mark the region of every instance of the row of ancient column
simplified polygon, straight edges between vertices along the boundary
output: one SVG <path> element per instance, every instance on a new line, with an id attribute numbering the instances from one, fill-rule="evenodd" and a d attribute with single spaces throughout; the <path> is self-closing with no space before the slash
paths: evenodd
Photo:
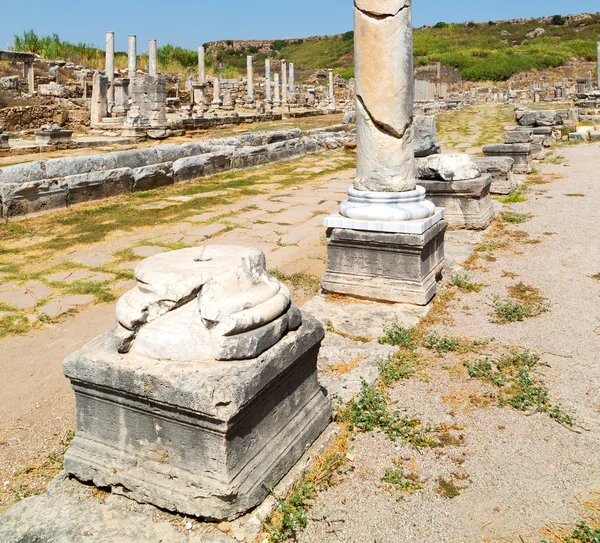
<path id="1" fill-rule="evenodd" d="M 294 63 L 289 63 L 285 60 L 281 60 L 281 85 L 279 72 L 274 74 L 274 95 L 273 104 L 288 103 L 288 90 L 291 95 L 295 95 L 295 74 Z M 253 56 L 247 55 L 247 104 L 254 104 Z M 272 99 L 271 86 L 271 58 L 265 59 L 265 71 L 266 101 L 270 103 Z M 332 105 L 335 102 L 333 69 L 328 69 L 329 83 L 329 101 Z"/>

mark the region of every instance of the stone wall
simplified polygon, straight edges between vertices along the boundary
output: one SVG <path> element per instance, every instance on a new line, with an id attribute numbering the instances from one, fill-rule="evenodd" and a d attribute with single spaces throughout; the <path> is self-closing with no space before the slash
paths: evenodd
<path id="1" fill-rule="evenodd" d="M 30 129 L 39 129 L 43 124 L 55 123 L 65 128 L 77 131 L 90 128 L 90 120 L 89 101 L 81 99 L 79 100 L 59 100 L 59 103 L 52 105 L 19 106 L 0 109 L 0 126 L 2 126 L 8 131 L 18 131 Z"/>
<path id="2" fill-rule="evenodd" d="M 206 176 L 233 169 L 241 169 L 295 158 L 329 148 L 335 148 L 354 141 L 355 136 L 341 126 L 320 130 L 314 130 L 304 133 L 299 129 L 259 133 L 251 133 L 235 137 L 186 143 L 181 145 L 167 144 L 149 148 L 115 152 L 99 155 L 53 159 L 33 162 L 0 168 L 0 217 L 7 218 L 45 210 L 65 207 L 82 202 L 101 199 L 129 192 L 149 190 L 162 186 L 191 181 Z"/>

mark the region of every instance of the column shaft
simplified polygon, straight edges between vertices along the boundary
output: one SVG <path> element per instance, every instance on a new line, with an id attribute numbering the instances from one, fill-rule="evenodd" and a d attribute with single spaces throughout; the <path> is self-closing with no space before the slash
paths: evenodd
<path id="1" fill-rule="evenodd" d="M 157 59 L 157 41 L 153 38 L 149 43 L 149 75 L 156 77 L 158 76 Z"/>

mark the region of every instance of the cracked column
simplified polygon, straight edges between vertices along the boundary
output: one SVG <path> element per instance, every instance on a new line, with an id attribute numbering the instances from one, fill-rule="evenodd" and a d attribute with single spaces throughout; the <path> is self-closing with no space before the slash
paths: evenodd
<path id="1" fill-rule="evenodd" d="M 349 200 L 341 204 L 339 214 L 325 218 L 328 241 L 328 267 L 323 282 L 323 290 L 378 300 L 427 304 L 435 294 L 437 277 L 443 265 L 443 240 L 447 224 L 444 220 L 444 211 L 425 199 L 425 190 L 416 184 L 413 139 L 413 100 L 414 88 L 411 1 L 407 0 L 354 0 L 357 145 L 357 177 L 348 192 Z M 330 98 L 333 93 L 333 75 L 330 69 Z"/>
<path id="2" fill-rule="evenodd" d="M 271 104 L 271 73 L 270 58 L 265 58 L 265 80 L 266 102 Z"/>
<path id="3" fill-rule="evenodd" d="M 158 77 L 157 60 L 157 39 L 152 39 L 149 43 L 149 75 L 154 77 Z"/>
<path id="4" fill-rule="evenodd" d="M 246 103 L 250 106 L 254 104 L 254 93 L 253 70 L 253 57 L 249 55 L 247 57 L 247 99 Z"/>
<path id="5" fill-rule="evenodd" d="M 108 94 L 108 107 L 110 112 L 114 103 L 114 32 L 106 32 L 106 44 L 105 71 L 108 78 L 109 85 Z"/>
<path id="6" fill-rule="evenodd" d="M 128 77 L 131 78 L 135 77 L 137 73 L 137 50 L 136 35 L 130 35 L 128 39 Z"/>
<path id="7" fill-rule="evenodd" d="M 282 93 L 281 100 L 283 104 L 287 104 L 288 100 L 287 73 L 287 63 L 284 59 L 281 62 L 281 91 Z"/>

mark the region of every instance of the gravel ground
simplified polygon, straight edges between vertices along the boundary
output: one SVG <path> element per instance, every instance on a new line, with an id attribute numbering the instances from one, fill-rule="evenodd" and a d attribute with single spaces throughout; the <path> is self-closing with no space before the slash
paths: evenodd
<path id="1" fill-rule="evenodd" d="M 494 338 L 489 350 L 505 345 L 530 349 L 541 354 L 542 377 L 552 400 L 573 411 L 584 431 L 576 434 L 542 413 L 523 413 L 508 407 L 500 408 L 485 395 L 493 389 L 468 376 L 458 355 L 433 356 L 416 378 L 402 381 L 388 391 L 397 408 L 434 425 L 445 425 L 456 439 L 445 448 L 420 449 L 388 440 L 379 432 L 358 435 L 350 450 L 352 458 L 337 485 L 318 495 L 310 512 L 308 528 L 298 537 L 300 542 L 451 542 L 518 541 L 538 543 L 548 531 L 557 534 L 570 529 L 578 521 L 588 517 L 584 501 L 599 498 L 600 483 L 600 312 L 599 307 L 600 281 L 590 276 L 600 273 L 600 225 L 595 196 L 600 195 L 597 176 L 600 166 L 600 147 L 595 145 L 560 148 L 555 154 L 565 156 L 564 164 L 548 164 L 540 167 L 547 184 L 530 185 L 526 202 L 504 205 L 505 211 L 531 214 L 529 221 L 506 226 L 514 241 L 511 248 L 484 253 L 470 273 L 474 281 L 484 285 L 480 293 L 459 293 L 450 304 L 451 323 L 436 327 L 443 334 L 472 338 Z M 504 325 L 492 323 L 493 296 L 507 297 L 506 287 L 521 282 L 538 289 L 550 302 L 550 312 L 523 321 Z M 380 480 L 386 469 L 396 465 L 416 474 L 423 489 L 401 494 Z M 461 494 L 451 500 L 437 493 L 439 477 L 454 482 Z"/>

